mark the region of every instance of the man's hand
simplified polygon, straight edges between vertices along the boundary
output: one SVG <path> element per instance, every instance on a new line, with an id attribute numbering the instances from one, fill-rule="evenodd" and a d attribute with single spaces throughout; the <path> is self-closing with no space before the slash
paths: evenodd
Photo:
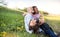
<path id="1" fill-rule="evenodd" d="M 36 24 L 36 20 L 32 19 L 30 22 L 30 26 L 35 26 Z"/>

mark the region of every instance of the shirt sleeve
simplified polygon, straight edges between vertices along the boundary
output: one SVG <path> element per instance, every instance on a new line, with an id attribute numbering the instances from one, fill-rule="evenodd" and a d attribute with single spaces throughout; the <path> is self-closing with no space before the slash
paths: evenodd
<path id="1" fill-rule="evenodd" d="M 26 15 L 24 19 L 25 24 L 25 28 L 27 32 L 32 33 L 33 31 L 34 30 L 29 30 L 29 23 L 32 17 L 30 15 Z"/>

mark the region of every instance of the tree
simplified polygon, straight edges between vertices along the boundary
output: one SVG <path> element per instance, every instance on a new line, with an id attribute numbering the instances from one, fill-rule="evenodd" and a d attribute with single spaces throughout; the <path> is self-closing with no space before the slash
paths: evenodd
<path id="1" fill-rule="evenodd" d="M 27 12 L 27 8 L 24 8 L 23 11 Z"/>
<path id="2" fill-rule="evenodd" d="M 49 13 L 45 11 L 39 11 L 40 13 L 44 15 L 48 15 Z"/>
<path id="3" fill-rule="evenodd" d="M 6 0 L 0 0 L 0 6 L 7 6 L 7 2 L 4 1 Z"/>

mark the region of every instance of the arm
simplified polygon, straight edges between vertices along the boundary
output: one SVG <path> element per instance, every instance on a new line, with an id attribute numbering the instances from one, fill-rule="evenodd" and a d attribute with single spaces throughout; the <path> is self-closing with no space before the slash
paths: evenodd
<path id="1" fill-rule="evenodd" d="M 41 13 L 40 16 L 40 22 L 41 24 L 45 22 L 44 19 L 43 15 Z"/>
<path id="2" fill-rule="evenodd" d="M 26 15 L 24 19 L 25 24 L 25 28 L 27 32 L 32 33 L 34 31 L 30 30 L 29 29 L 29 23 L 31 19 L 31 16 L 30 15 Z"/>

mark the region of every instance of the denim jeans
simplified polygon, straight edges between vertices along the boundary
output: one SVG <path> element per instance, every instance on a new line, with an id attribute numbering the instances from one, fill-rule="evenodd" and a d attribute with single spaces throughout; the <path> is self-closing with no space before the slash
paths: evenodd
<path id="1" fill-rule="evenodd" d="M 51 37 L 57 37 L 54 33 L 52 29 L 49 29 L 52 27 L 48 27 L 50 26 L 46 23 L 42 23 L 44 24 L 40 25 L 40 28 L 47 34 Z"/>

